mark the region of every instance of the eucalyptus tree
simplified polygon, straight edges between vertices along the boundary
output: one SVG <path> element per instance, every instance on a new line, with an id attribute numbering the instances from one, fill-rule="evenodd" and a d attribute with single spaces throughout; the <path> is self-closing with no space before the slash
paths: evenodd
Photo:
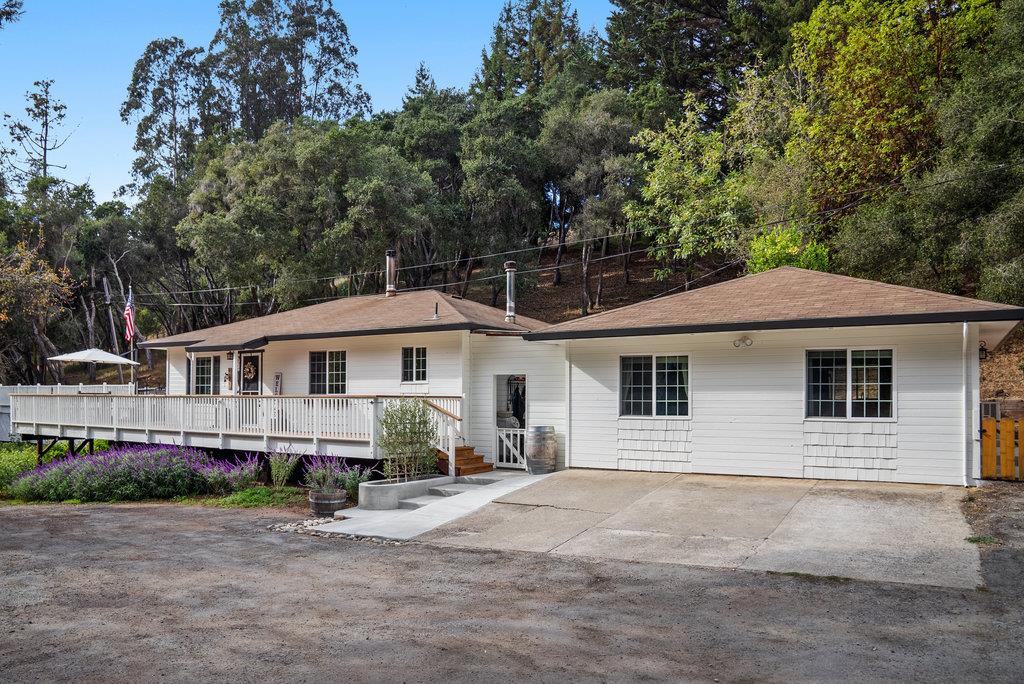
<path id="1" fill-rule="evenodd" d="M 201 140 L 227 128 L 230 124 L 225 104 L 218 99 L 203 48 L 187 46 L 181 38 L 172 37 L 151 41 L 135 64 L 125 99 L 120 108 L 120 116 L 125 123 L 136 122 L 136 137 L 134 148 L 138 155 L 133 164 L 133 171 L 138 179 L 147 182 L 157 175 L 162 175 L 177 184 L 190 172 L 195 150 Z"/>
<path id="2" fill-rule="evenodd" d="M 488 96 L 500 99 L 524 94 L 537 95 L 542 87 L 560 73 L 573 55 L 583 37 L 579 27 L 578 16 L 567 0 L 511 0 L 502 7 L 488 48 L 483 51 L 481 68 L 475 77 L 472 90 L 479 97 Z"/>
<path id="3" fill-rule="evenodd" d="M 15 171 L 15 177 L 26 183 L 29 179 L 52 177 L 51 169 L 66 167 L 52 162 L 51 154 L 65 145 L 73 133 L 61 130 L 67 114 L 67 106 L 50 92 L 54 82 L 51 78 L 33 82 L 34 89 L 26 93 L 25 118 L 18 118 L 10 114 L 4 115 L 9 137 L 16 147 L 13 151 L 10 162 Z"/>
<path id="4" fill-rule="evenodd" d="M 335 120 L 369 112 L 369 97 L 357 82 L 356 48 L 351 42 L 346 24 L 330 0 L 224 0 L 220 5 L 220 25 L 209 46 L 207 59 L 221 99 L 230 104 L 233 121 L 250 140 L 257 140 L 276 121 L 292 121 L 300 117 Z"/>

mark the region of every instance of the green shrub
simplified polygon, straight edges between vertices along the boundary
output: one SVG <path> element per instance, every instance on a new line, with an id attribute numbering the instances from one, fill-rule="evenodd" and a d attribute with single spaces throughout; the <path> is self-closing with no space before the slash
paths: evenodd
<path id="1" fill-rule="evenodd" d="M 772 230 L 763 232 L 752 240 L 749 247 L 749 255 L 746 266 L 749 273 L 757 273 L 783 266 L 794 266 L 811 270 L 828 271 L 830 261 L 827 247 L 812 238 L 806 238 L 798 227 L 778 227 Z"/>
<path id="2" fill-rule="evenodd" d="M 277 489 L 284 487 L 294 471 L 300 460 L 300 455 L 280 452 L 270 452 L 268 456 L 272 486 Z"/>
<path id="3" fill-rule="evenodd" d="M 380 447 L 384 453 L 383 466 L 384 474 L 387 479 L 408 480 L 437 472 L 437 454 L 436 445 L 438 440 L 437 429 L 426 403 L 417 399 L 403 399 L 385 406 L 381 419 L 381 430 Z"/>
<path id="4" fill-rule="evenodd" d="M 361 467 L 357 465 L 352 467 L 344 465 L 341 474 L 341 484 L 347 493 L 348 497 L 353 501 L 358 501 L 359 485 L 363 482 L 368 481 L 372 475 L 372 470 L 370 466 Z"/>
<path id="5" fill-rule="evenodd" d="M 36 449 L 34 444 L 13 442 L 0 444 L 0 492 L 4 492 L 16 478 L 23 473 L 33 469 L 36 465 Z"/>

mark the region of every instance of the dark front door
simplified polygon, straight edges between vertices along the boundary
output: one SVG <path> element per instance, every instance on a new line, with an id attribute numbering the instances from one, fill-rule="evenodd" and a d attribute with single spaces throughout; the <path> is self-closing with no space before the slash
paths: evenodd
<path id="1" fill-rule="evenodd" d="M 262 386 L 261 354 L 241 354 L 239 361 L 239 365 L 240 381 L 239 385 L 240 393 L 249 395 L 260 394 Z"/>

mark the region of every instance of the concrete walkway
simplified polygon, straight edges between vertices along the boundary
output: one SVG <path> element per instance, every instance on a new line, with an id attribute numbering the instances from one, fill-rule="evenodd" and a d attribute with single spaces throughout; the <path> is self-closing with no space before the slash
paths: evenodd
<path id="1" fill-rule="evenodd" d="M 967 588 L 982 585 L 978 548 L 965 540 L 972 533 L 958 506 L 964 490 L 954 487 L 606 471 L 574 470 L 559 472 L 534 485 L 506 495 L 466 517 L 425 534 L 420 540 L 434 544 L 488 549 L 530 551 L 582 557 L 757 570 Z"/>
<path id="2" fill-rule="evenodd" d="M 468 476 L 461 479 L 470 483 L 474 480 L 489 482 L 457 494 L 444 497 L 415 509 L 371 510 L 353 508 L 340 511 L 346 518 L 313 528 L 319 531 L 396 540 L 408 540 L 476 511 L 496 499 L 543 480 L 548 475 L 529 475 L 520 471 L 495 471 L 478 476 Z"/>

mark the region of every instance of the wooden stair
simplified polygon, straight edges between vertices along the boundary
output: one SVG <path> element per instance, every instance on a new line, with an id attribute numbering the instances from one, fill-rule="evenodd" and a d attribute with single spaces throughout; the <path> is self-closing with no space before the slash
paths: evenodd
<path id="1" fill-rule="evenodd" d="M 456 449 L 456 456 L 455 461 L 456 471 L 455 476 L 463 476 L 493 471 L 493 465 L 485 462 L 483 456 L 475 453 L 475 448 L 472 446 L 458 446 Z M 447 454 L 438 449 L 438 468 L 443 474 L 448 474 L 448 458 Z"/>

